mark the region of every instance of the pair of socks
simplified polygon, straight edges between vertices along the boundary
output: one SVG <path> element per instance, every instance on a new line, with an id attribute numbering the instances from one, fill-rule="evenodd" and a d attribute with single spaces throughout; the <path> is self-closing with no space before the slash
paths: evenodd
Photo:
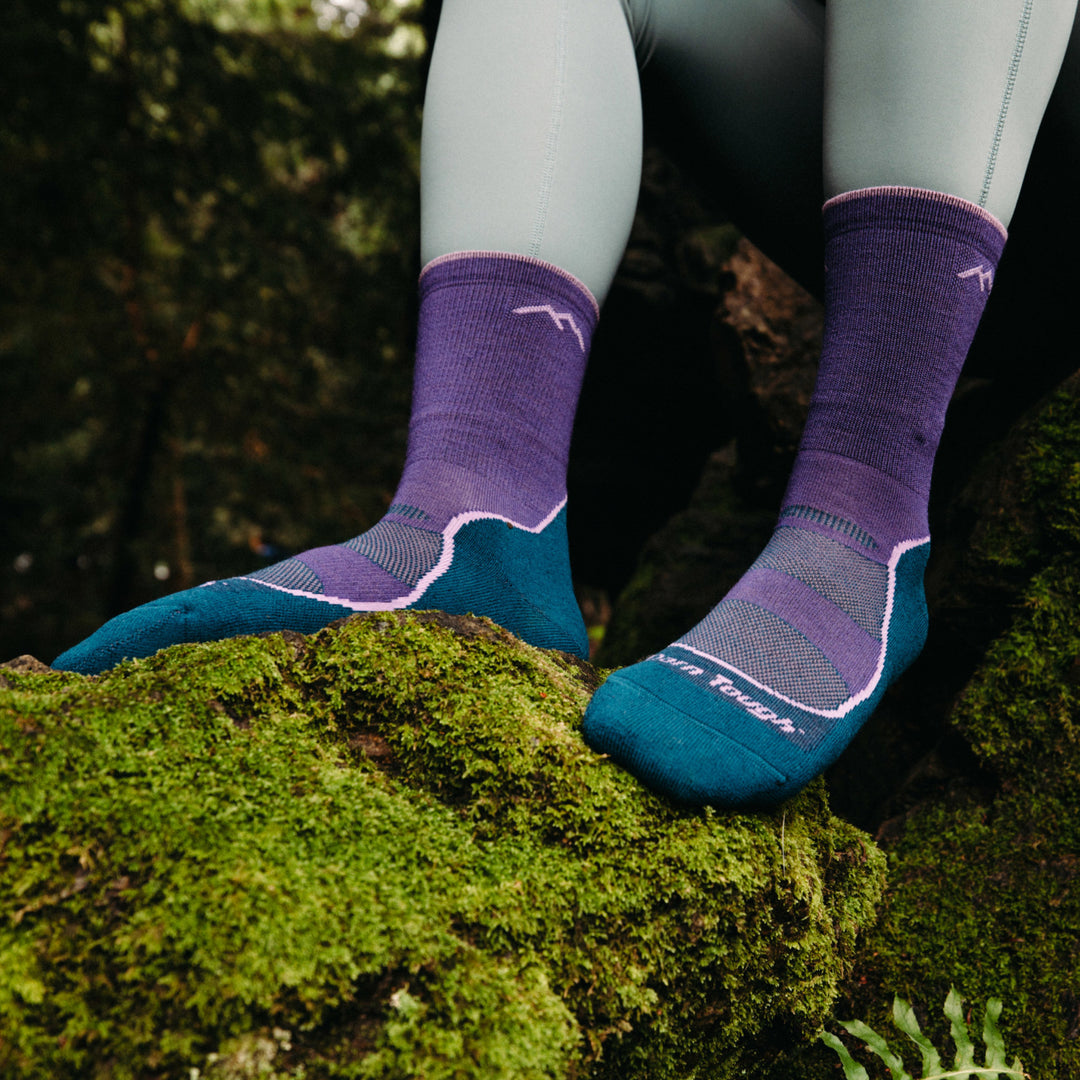
<path id="1" fill-rule="evenodd" d="M 704 620 L 665 650 L 611 676 L 594 697 L 583 723 L 586 741 L 661 792 L 681 802 L 738 807 L 769 805 L 791 795 L 836 758 L 894 679 L 922 648 L 927 622 L 921 581 L 929 547 L 926 511 L 932 465 L 947 405 L 988 294 L 1006 234 L 994 217 L 960 198 L 907 188 L 875 188 L 840 196 L 826 205 L 826 330 L 820 372 L 802 444 L 772 540 L 744 577 Z M 308 632 L 353 611 L 429 607 L 487 615 L 533 644 L 587 654 L 586 638 L 572 592 L 565 536 L 565 469 L 572 420 L 597 308 L 583 285 L 554 266 L 520 256 L 464 252 L 430 263 L 421 279 L 421 321 L 408 459 L 396 499 L 379 525 L 345 544 L 316 549 L 256 573 L 177 594 L 121 616 L 57 660 L 55 667 L 94 672 L 170 644 L 287 628 Z"/>

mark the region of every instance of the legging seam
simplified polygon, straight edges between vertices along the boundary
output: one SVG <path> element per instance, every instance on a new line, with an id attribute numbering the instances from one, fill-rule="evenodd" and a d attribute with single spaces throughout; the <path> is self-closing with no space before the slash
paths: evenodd
<path id="1" fill-rule="evenodd" d="M 1003 135 L 1006 118 L 1014 91 L 1019 67 L 1028 32 L 1034 0 L 1025 0 L 1018 29 L 995 131 L 988 159 L 981 192 L 977 204 L 984 209 L 988 201 L 991 184 Z"/>
<path id="2" fill-rule="evenodd" d="M 561 0 L 556 30 L 554 83 L 551 119 L 546 142 L 543 168 L 538 196 L 538 203 L 528 255 L 535 258 L 539 257 L 548 214 L 563 116 L 566 70 L 567 31 L 569 0 Z"/>
<path id="3" fill-rule="evenodd" d="M 634 46 L 635 55 L 639 70 L 643 70 L 652 58 L 657 44 L 652 14 L 652 0 L 636 0 L 641 15 L 636 14 L 631 0 L 620 0 Z"/>

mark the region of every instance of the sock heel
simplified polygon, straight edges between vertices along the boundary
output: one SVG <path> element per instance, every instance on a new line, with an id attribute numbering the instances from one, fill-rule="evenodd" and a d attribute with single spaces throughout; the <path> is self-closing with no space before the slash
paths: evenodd
<path id="1" fill-rule="evenodd" d="M 565 506 L 541 531 L 533 532 L 498 519 L 482 519 L 464 524 L 455 535 L 453 563 L 410 607 L 414 609 L 439 609 L 456 615 L 469 613 L 486 616 L 526 641 L 543 648 L 559 649 L 587 659 L 589 652 L 587 632 L 572 589 L 566 528 Z"/>

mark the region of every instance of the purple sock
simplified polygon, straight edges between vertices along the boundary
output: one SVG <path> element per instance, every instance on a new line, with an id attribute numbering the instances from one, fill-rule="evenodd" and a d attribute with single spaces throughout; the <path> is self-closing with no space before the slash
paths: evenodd
<path id="1" fill-rule="evenodd" d="M 588 642 L 571 584 L 565 527 L 566 469 L 573 420 L 598 307 L 585 285 L 553 265 L 509 253 L 464 252 L 437 258 L 423 270 L 413 407 L 406 466 L 392 506 L 375 527 L 345 543 L 316 548 L 252 574 L 172 595 L 120 616 L 55 661 L 60 668 L 98 672 L 126 658 L 146 656 L 168 645 L 286 629 L 310 632 L 353 612 L 410 608 L 485 615 L 533 644 L 588 655 Z"/>
<path id="2" fill-rule="evenodd" d="M 988 295 L 1006 231 L 990 214 L 957 197 L 914 189 L 890 187 L 850 192 L 826 203 L 826 328 L 818 379 L 799 453 L 772 539 L 750 570 L 706 618 L 666 650 L 613 676 L 598 692 L 586 718 L 586 738 L 651 784 L 681 800 L 729 805 L 768 804 L 800 788 L 840 754 L 892 679 L 916 656 L 926 635 L 921 573 L 928 550 L 927 506 L 933 460 L 949 401 Z"/>
<path id="3" fill-rule="evenodd" d="M 420 315 L 407 457 L 403 475 L 387 515 L 374 529 L 346 544 L 314 549 L 292 559 L 318 576 L 325 591 L 352 601 L 386 601 L 402 596 L 401 581 L 414 585 L 431 569 L 433 554 L 446 530 L 459 527 L 462 515 L 491 515 L 531 530 L 549 522 L 565 503 L 567 463 L 572 426 L 598 307 L 585 286 L 557 267 L 525 256 L 467 251 L 441 257 L 426 265 L 420 279 Z M 251 576 L 262 581 L 281 581 L 289 562 Z"/>
<path id="4" fill-rule="evenodd" d="M 494 518 L 534 532 L 548 527 L 566 502 L 566 467 L 572 426 L 597 315 L 596 300 L 578 280 L 554 266 L 525 256 L 465 251 L 432 260 L 420 275 L 420 316 L 406 467 L 387 514 L 374 528 L 348 542 L 314 549 L 251 576 L 254 580 L 287 585 L 294 571 L 318 577 L 321 592 L 365 605 L 418 606 L 414 593 L 428 581 L 463 524 Z M 479 598 L 471 609 L 482 613 Z"/>
<path id="5" fill-rule="evenodd" d="M 1005 238 L 1005 229 L 989 213 L 958 197 L 910 188 L 884 187 L 850 192 L 830 200 L 825 206 L 826 258 L 826 329 L 818 377 L 797 461 L 781 512 L 805 523 L 793 507 L 826 505 L 828 511 L 862 525 L 883 552 L 902 540 L 927 534 L 926 512 L 933 461 L 945 421 L 946 410 L 986 302 Z"/>
<path id="6" fill-rule="evenodd" d="M 598 308 L 585 286 L 558 267 L 523 256 L 482 253 L 458 253 L 435 259 L 425 267 L 420 280 L 421 307 L 407 461 L 394 502 L 424 507 L 430 526 L 440 528 L 463 509 L 495 512 L 526 525 L 536 525 L 566 498 L 566 471 L 572 427 Z"/>

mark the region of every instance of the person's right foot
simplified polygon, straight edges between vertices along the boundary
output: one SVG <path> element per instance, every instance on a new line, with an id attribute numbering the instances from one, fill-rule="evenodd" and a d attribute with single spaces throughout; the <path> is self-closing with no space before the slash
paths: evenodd
<path id="1" fill-rule="evenodd" d="M 218 581 L 158 599 L 117 617 L 55 660 L 53 668 L 94 675 L 126 659 L 148 656 L 171 644 L 219 640 L 239 635 L 289 629 L 308 634 L 355 612 L 403 609 L 437 609 L 454 614 L 483 614 L 530 643 L 588 656 L 588 640 L 570 582 L 564 503 L 534 527 L 485 513 L 460 513 L 443 530 L 424 529 L 421 510 L 397 505 L 374 528 L 346 543 L 314 549 L 247 576 Z"/>
<path id="2" fill-rule="evenodd" d="M 434 260 L 421 275 L 420 327 L 408 456 L 402 482 L 387 515 L 370 530 L 343 544 L 316 548 L 249 575 L 215 582 L 157 600 L 117 617 L 53 662 L 56 669 L 96 673 L 127 659 L 149 655 L 168 645 L 288 629 L 309 633 L 353 612 L 399 609 L 434 609 L 487 616 L 532 644 L 588 655 L 587 637 L 571 584 L 565 521 L 565 478 L 571 428 L 597 308 L 586 287 L 558 268 L 520 255 L 464 253 Z"/>

